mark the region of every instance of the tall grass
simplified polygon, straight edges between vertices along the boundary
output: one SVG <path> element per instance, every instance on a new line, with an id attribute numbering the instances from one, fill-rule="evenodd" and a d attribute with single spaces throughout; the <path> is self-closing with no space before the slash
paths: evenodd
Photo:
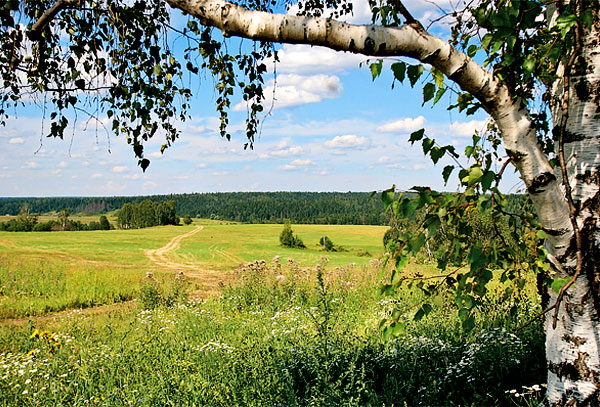
<path id="1" fill-rule="evenodd" d="M 12 260 L 5 256 L 0 256 L 0 319 L 24 317 L 40 315 L 72 308 L 86 308 L 98 305 L 109 304 L 133 299 L 138 291 L 139 281 L 139 273 L 132 270 L 121 270 L 114 268 L 93 266 L 89 265 L 82 269 L 78 267 L 74 271 L 68 262 L 45 262 L 21 260 Z"/>
<path id="2" fill-rule="evenodd" d="M 518 314 L 512 318 L 504 305 L 493 300 L 482 309 L 476 329 L 468 333 L 463 331 L 448 298 L 420 322 L 410 322 L 411 314 L 406 315 L 406 333 L 391 341 L 384 341 L 376 328 L 380 320 L 395 305 L 409 306 L 420 300 L 418 294 L 407 293 L 394 299 L 377 297 L 375 287 L 381 273 L 377 261 L 366 267 L 351 266 L 327 268 L 325 259 L 312 268 L 302 267 L 295 261 L 252 262 L 237 269 L 237 284 L 224 288 L 221 298 L 198 303 L 182 300 L 167 308 L 164 301 L 146 302 L 133 313 L 120 312 L 97 318 L 72 312 L 45 332 L 41 327 L 2 328 L 0 332 L 0 405 L 47 406 L 186 406 L 279 405 L 283 406 L 446 405 L 507 405 L 524 400 L 522 386 L 526 386 L 528 401 L 539 402 L 542 398 L 537 390 L 545 375 L 542 331 L 535 324 L 514 335 L 509 331 L 535 312 L 535 300 L 523 298 L 518 303 Z M 152 282 L 159 299 L 173 292 L 160 283 Z"/>

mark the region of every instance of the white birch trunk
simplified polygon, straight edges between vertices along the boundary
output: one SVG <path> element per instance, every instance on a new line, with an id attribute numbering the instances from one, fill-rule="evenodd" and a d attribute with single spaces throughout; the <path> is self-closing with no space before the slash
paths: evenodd
<path id="1" fill-rule="evenodd" d="M 548 401 L 550 405 L 600 405 L 600 328 L 598 314 L 600 303 L 600 220 L 600 56 L 599 33 L 597 25 L 590 32 L 584 30 L 581 53 L 575 60 L 569 80 L 568 116 L 564 136 L 564 152 L 568 181 L 572 189 L 572 198 L 577 210 L 576 221 L 581 234 L 583 261 L 581 275 L 567 292 L 559 310 L 556 328 L 553 328 L 553 314 L 546 315 L 545 323 L 548 370 Z M 553 250 L 556 255 L 555 261 L 563 270 L 558 276 L 573 276 L 576 266 L 576 244 L 572 233 L 565 233 L 561 244 Z M 554 131 L 557 136 L 561 130 L 564 85 L 561 79 L 554 87 L 552 104 Z M 550 306 L 556 299 L 556 295 L 549 289 L 547 301 Z M 564 75 L 565 67 L 561 65 L 558 75 Z M 597 23 L 599 12 L 595 9 Z M 556 177 L 563 179 L 558 171 Z"/>

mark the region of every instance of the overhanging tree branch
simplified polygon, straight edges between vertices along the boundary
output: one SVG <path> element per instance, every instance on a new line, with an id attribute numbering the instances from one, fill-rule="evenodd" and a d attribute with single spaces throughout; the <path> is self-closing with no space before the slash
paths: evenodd
<path id="1" fill-rule="evenodd" d="M 53 6 L 45 11 L 42 15 L 33 25 L 29 33 L 30 38 L 36 40 L 40 39 L 42 32 L 54 18 L 58 13 L 64 9 L 73 7 L 79 4 L 79 0 L 58 0 Z"/>
<path id="2" fill-rule="evenodd" d="M 371 56 L 406 56 L 434 66 L 459 85 L 462 90 L 468 92 L 480 101 L 489 114 L 494 118 L 502 135 L 505 147 L 522 176 L 542 223 L 547 230 L 560 232 L 548 234 L 553 247 L 562 246 L 563 241 L 573 235 L 572 224 L 564 216 L 569 210 L 562 187 L 554 175 L 553 169 L 538 143 L 534 127 L 528 113 L 519 100 L 515 100 L 506 85 L 463 53 L 459 51 L 446 42 L 418 28 L 417 24 L 406 24 L 397 28 L 374 25 L 353 25 L 326 18 L 297 16 L 254 11 L 224 0 L 164 0 L 169 4 L 199 19 L 202 24 L 218 28 L 227 36 L 238 36 L 255 40 L 275 42 L 317 45 L 340 51 L 346 51 Z"/>

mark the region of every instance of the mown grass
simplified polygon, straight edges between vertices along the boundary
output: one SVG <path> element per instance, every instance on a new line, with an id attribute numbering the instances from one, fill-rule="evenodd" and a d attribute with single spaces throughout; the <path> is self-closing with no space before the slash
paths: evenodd
<path id="1" fill-rule="evenodd" d="M 370 259 L 380 257 L 383 253 L 382 239 L 387 227 L 379 226 L 331 225 L 292 225 L 294 233 L 300 237 L 308 248 L 304 249 L 283 248 L 278 239 L 284 225 L 270 224 L 247 225 L 243 224 L 218 224 L 199 222 L 194 223 L 203 225 L 204 230 L 191 238 L 183 241 L 177 255 L 189 262 L 196 263 L 208 268 L 217 269 L 230 269 L 244 263 L 259 259 L 270 260 L 276 255 L 284 259 L 291 258 L 303 265 L 317 264 L 321 256 L 327 256 L 330 266 L 346 265 L 352 263 L 367 264 Z M 323 252 L 318 242 L 323 235 L 328 236 L 342 251 L 332 252 Z"/>
<path id="2" fill-rule="evenodd" d="M 441 292 L 441 301 L 433 312 L 417 323 L 411 319 L 414 312 L 406 311 L 406 332 L 386 342 L 377 329 L 379 322 L 396 306 L 407 309 L 421 300 L 420 294 L 406 291 L 396 298 L 379 298 L 374 289 L 380 275 L 379 265 L 323 268 L 322 264 L 304 268 L 295 261 L 249 263 L 238 270 L 237 283 L 224 289 L 221 297 L 200 303 L 181 302 L 171 307 L 163 307 L 161 299 L 172 292 L 147 279 L 147 283 L 158 295 L 135 313 L 114 313 L 99 318 L 74 313 L 49 326 L 4 327 L 0 331 L 0 405 L 79 406 L 95 405 L 118 406 L 185 406 L 280 405 L 284 406 L 445 405 L 508 405 L 525 400 L 535 404 L 542 400 L 536 386 L 544 380 L 543 334 L 535 324 L 515 334 L 510 332 L 538 310 L 535 301 L 525 296 L 510 303 L 501 303 L 493 299 L 480 308 L 475 329 L 469 333 L 463 330 L 450 298 Z M 511 317 L 508 311 L 513 304 L 518 305 L 518 313 Z M 532 393 L 516 399 L 514 394 L 524 393 L 522 385 Z"/>

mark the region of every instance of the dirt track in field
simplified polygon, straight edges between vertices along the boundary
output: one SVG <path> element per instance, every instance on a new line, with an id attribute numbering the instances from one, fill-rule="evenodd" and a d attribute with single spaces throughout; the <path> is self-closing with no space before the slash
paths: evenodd
<path id="1" fill-rule="evenodd" d="M 203 230 L 203 226 L 197 226 L 196 228 L 188 232 L 174 237 L 165 245 L 157 249 L 147 250 L 144 254 L 162 270 L 166 269 L 174 271 L 183 271 L 185 277 L 191 280 L 192 283 L 196 283 L 199 287 L 190 293 L 190 298 L 198 300 L 212 296 L 218 293 L 222 285 L 227 283 L 233 273 L 206 269 L 193 264 L 181 263 L 170 258 L 169 253 L 178 249 L 183 239 L 190 237 Z"/>
<path id="2" fill-rule="evenodd" d="M 228 272 L 204 269 L 192 264 L 179 263 L 169 258 L 169 253 L 178 249 L 182 240 L 194 235 L 202 230 L 204 226 L 198 226 L 189 232 L 174 237 L 165 245 L 159 248 L 145 251 L 145 255 L 163 272 L 166 268 L 170 271 L 183 271 L 184 275 L 196 287 L 189 294 L 189 298 L 196 301 L 217 295 L 223 285 L 230 281 L 233 274 L 230 270 Z M 66 310 L 60 312 L 44 315 L 21 318 L 0 320 L 0 324 L 5 325 L 22 325 L 31 321 L 36 326 L 41 323 L 46 323 L 59 320 L 64 318 L 75 310 Z M 131 300 L 126 302 L 99 306 L 75 311 L 76 313 L 86 315 L 94 315 L 101 314 L 125 308 L 132 308 L 134 303 Z"/>

